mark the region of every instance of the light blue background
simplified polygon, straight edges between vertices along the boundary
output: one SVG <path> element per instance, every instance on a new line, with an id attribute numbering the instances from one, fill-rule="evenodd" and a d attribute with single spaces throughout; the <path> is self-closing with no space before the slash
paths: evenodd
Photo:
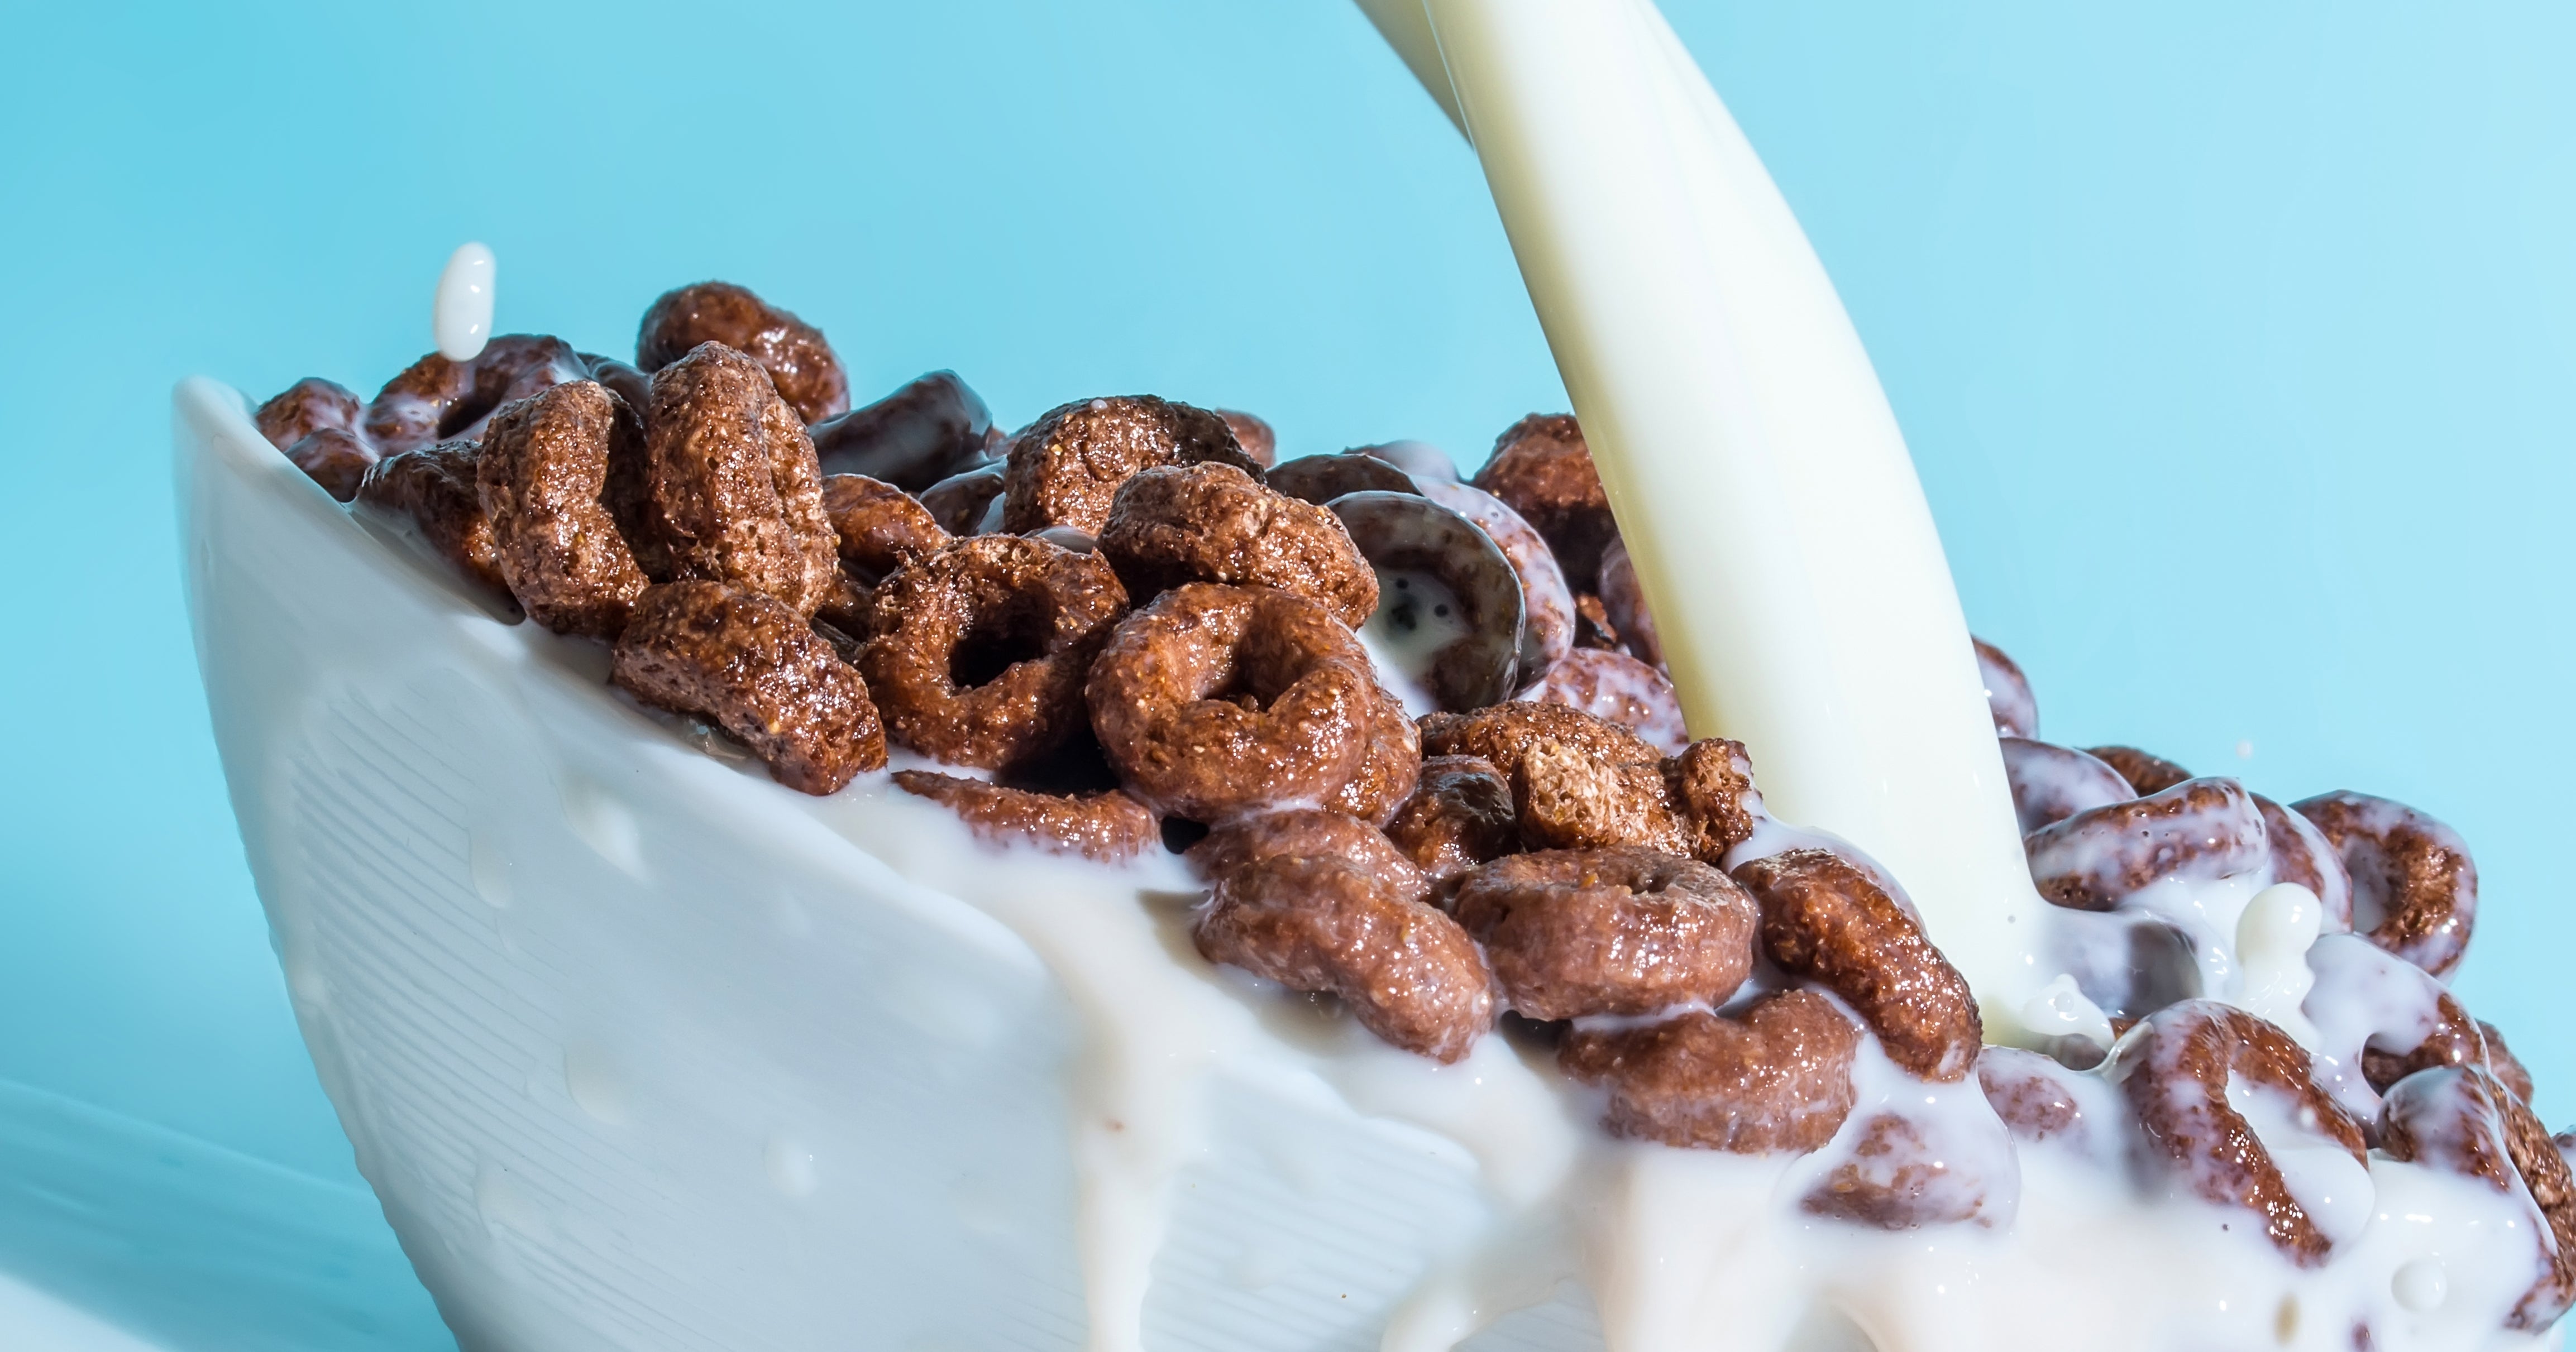
<path id="1" fill-rule="evenodd" d="M 1508 420 L 1564 402 L 1469 153 L 1353 10 L 1338 0 L 948 0 L 904 5 L 17 6 L 0 64 L 0 456 L 11 490 L 0 554 L 12 591 L 0 697 L 13 712 L 0 799 L 0 1069 L 21 1135 L 118 1142 L 306 1219 L 305 1265 L 338 1323 L 282 1312 L 295 1283 L 190 1285 L 170 1275 L 232 1241 L 173 1222 L 151 1180 L 102 1165 L 106 1201 L 67 1220 L 120 1237 L 72 1260 L 20 1194 L 0 1194 L 0 1262 L 192 1346 L 439 1345 L 373 1218 L 291 1024 L 214 762 L 177 587 L 165 401 L 173 380 L 205 371 L 261 396 L 309 372 L 368 390 L 427 346 L 428 290 L 449 248 L 480 237 L 500 256 L 500 323 L 616 353 L 658 289 L 712 275 L 747 283 L 825 326 L 865 394 L 953 365 L 1012 423 L 1068 397 L 1143 389 L 1265 413 L 1293 452 L 1420 435 L 1473 459 Z M 2030 669 L 2054 740 L 2129 740 L 2284 797 L 2348 786 L 2408 799 L 2461 827 L 2478 851 L 2487 907 L 2461 990 L 2534 1063 L 2546 1116 L 2576 1116 L 2576 1034 L 2561 1015 L 2568 944 L 2564 767 L 2576 759 L 2567 677 L 2572 356 L 2576 358 L 2576 21 L 2564 5 L 2174 4 L 2122 15 L 2105 6 L 1671 3 L 1670 12 L 1765 157 L 1840 286 L 1913 445 L 1974 624 Z"/>

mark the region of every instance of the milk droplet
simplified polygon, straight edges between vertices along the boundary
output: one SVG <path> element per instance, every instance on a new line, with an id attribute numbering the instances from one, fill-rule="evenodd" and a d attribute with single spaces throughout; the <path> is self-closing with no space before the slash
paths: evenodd
<path id="1" fill-rule="evenodd" d="M 2240 740 L 2236 745 L 2235 751 L 2238 758 L 2250 760 L 2254 754 L 2254 744 L 2249 740 Z"/>
<path id="2" fill-rule="evenodd" d="M 819 1181 L 813 1152 L 796 1139 L 782 1133 L 770 1137 L 763 1149 L 764 1167 L 772 1185 L 780 1194 L 791 1198 L 804 1197 L 815 1191 Z"/>
<path id="3" fill-rule="evenodd" d="M 2399 1304 L 2410 1311 L 2427 1312 L 2438 1308 L 2446 1301 L 2448 1288 L 2446 1269 L 2441 1259 L 2429 1256 L 2410 1261 L 2397 1269 L 2392 1278 L 2392 1293 Z"/>
<path id="4" fill-rule="evenodd" d="M 628 1101 L 623 1082 L 612 1060 L 603 1049 L 590 1044 L 574 1044 L 566 1049 L 563 1059 L 563 1071 L 566 1090 L 575 1103 L 594 1119 L 609 1125 L 623 1125 L 628 1119 Z"/>
<path id="5" fill-rule="evenodd" d="M 603 787 L 579 776 L 567 776 L 561 792 L 565 821 L 574 834 L 601 856 L 638 879 L 646 876 L 640 852 L 640 830 L 630 810 Z"/>
<path id="6" fill-rule="evenodd" d="M 449 259 L 438 281 L 433 304 L 433 334 L 437 350 L 451 361 L 468 361 L 479 355 L 490 338 L 494 311 L 495 256 L 489 248 L 477 241 L 461 245 Z"/>
<path id="7" fill-rule="evenodd" d="M 2316 978 L 2305 957 L 2321 930 L 2322 907 L 2312 891 L 2296 883 L 2281 883 L 2264 888 L 2247 902 L 2236 927 L 2237 997 L 2232 1003 L 2281 1027 L 2305 1048 L 2316 1051 L 2322 1039 L 2315 1025 L 2301 1010 Z"/>
<path id="8" fill-rule="evenodd" d="M 513 901 L 509 862 L 496 843 L 485 833 L 478 831 L 469 836 L 469 871 L 475 891 L 482 900 L 496 909 L 507 908 Z"/>

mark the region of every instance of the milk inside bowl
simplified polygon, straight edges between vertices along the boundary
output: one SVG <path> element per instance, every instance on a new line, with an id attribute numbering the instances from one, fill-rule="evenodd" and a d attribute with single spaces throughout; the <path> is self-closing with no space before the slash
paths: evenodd
<path id="1" fill-rule="evenodd" d="M 1447 1061 L 1392 1044 L 1347 1009 L 1204 956 L 1210 880 L 1164 847 L 1108 861 L 981 839 L 954 812 L 871 768 L 827 795 L 793 792 L 737 737 L 610 690 L 611 646 L 538 623 L 459 573 L 398 514 L 336 502 L 256 427 L 240 394 L 199 379 L 177 395 L 190 596 L 219 745 L 288 986 L 317 1067 L 402 1245 L 465 1348 L 1443 1348 L 1822 1349 L 2555 1346 L 2554 1311 L 2529 1313 L 2560 1259 L 2548 1187 L 2491 1095 L 2503 1060 L 2434 1064 L 2373 1084 L 2364 1051 L 2415 1055 L 2457 1020 L 2434 975 L 2349 933 L 2393 925 L 2387 889 L 2288 874 L 2286 846 L 2254 831 L 2236 863 L 2139 879 L 2108 899 L 2039 893 L 2034 868 L 2080 882 L 2109 868 L 2076 827 L 2121 810 L 2195 848 L 2247 799 L 2131 784 L 2030 831 L 2042 754 L 2005 742 L 1902 439 L 1828 279 L 1718 98 L 1646 0 L 1368 0 L 1364 7 L 1464 131 L 1484 167 L 1610 502 L 1691 733 L 1743 742 L 1762 796 L 1726 870 L 1803 848 L 1860 860 L 1963 978 L 1999 1073 L 1925 1076 L 1872 1027 L 1859 1033 L 1840 1125 L 1814 1149 L 1736 1152 L 1605 1129 L 1617 1084 L 1559 1069 L 1563 1039 L 1625 1033 L 1642 1015 L 1504 1021 Z M 2227 1031 L 2253 1015 L 2313 1085 L 2291 1090 L 2248 1061 L 2190 1080 L 2169 1009 Z M 440 290 L 439 347 L 464 362 L 490 337 L 494 258 L 460 249 Z M 2226 1203 L 2156 1154 L 2212 1122 L 2270 1169 Z M 1816 1202 L 1886 1158 L 1915 1208 L 1891 1226 Z M 1370 660 L 1410 714 L 1435 701 L 1414 651 L 1378 632 Z M 2138 994 L 2141 935 L 2171 936 L 2170 989 Z M 2172 1073 L 2172 1114 L 2138 1109 L 2144 1078 Z M 2365 1155 L 2332 1126 L 2369 1121 L 2379 1138 Z M 895 737 L 894 771 L 935 766 Z M 2053 1097 L 2035 1117 L 2002 1084 Z"/>

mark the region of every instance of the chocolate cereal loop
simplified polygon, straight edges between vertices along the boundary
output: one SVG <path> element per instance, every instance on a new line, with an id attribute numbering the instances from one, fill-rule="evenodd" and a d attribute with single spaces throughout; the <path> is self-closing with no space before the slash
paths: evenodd
<path id="1" fill-rule="evenodd" d="M 1878 1036 L 1890 1058 L 1910 1073 L 1932 1081 L 1959 1081 L 1972 1071 L 1983 1037 L 1977 1004 L 1965 981 L 1924 934 L 1918 922 L 1860 867 L 1826 849 L 1802 848 L 1744 863 L 1733 875 L 1761 906 L 1761 939 L 1771 958 L 1790 974 L 1825 985 L 1850 1005 Z"/>
<path id="2" fill-rule="evenodd" d="M 378 461 L 368 471 L 357 490 L 357 501 L 407 519 L 431 548 L 476 580 L 503 592 L 509 587 L 499 568 L 497 541 L 481 505 L 477 480 L 480 445 L 460 440 L 417 449 Z"/>
<path id="3" fill-rule="evenodd" d="M 779 783 L 810 795 L 832 794 L 861 772 L 883 768 L 887 754 L 877 712 L 860 677 L 797 614 L 762 593 L 693 579 L 653 587 L 640 598 L 613 652 L 611 680 L 650 705 L 711 718 L 765 761 Z"/>
<path id="4" fill-rule="evenodd" d="M 1399 805 L 1385 827 L 1385 834 L 1417 864 L 1435 879 L 1449 879 L 1518 849 L 1518 825 L 1509 783 L 1488 762 L 1473 756 L 1444 756 L 1422 760 L 1415 790 Z"/>
<path id="5" fill-rule="evenodd" d="M 1273 491 L 1231 465 L 1213 462 L 1145 469 L 1119 486 L 1097 538 L 1097 548 L 1139 604 L 1173 587 L 1192 581 L 1276 588 L 1307 596 L 1325 605 L 1343 624 L 1357 628 L 1378 605 L 1378 578 L 1336 516 L 1325 508 Z"/>
<path id="6" fill-rule="evenodd" d="M 654 373 L 642 489 L 646 499 L 636 517 L 638 558 L 653 577 L 710 579 L 763 592 L 808 617 L 837 592 L 837 538 L 824 508 L 818 460 L 802 426 L 752 358 L 721 344 L 705 343 Z"/>
<path id="7" fill-rule="evenodd" d="M 1159 824 L 1152 811 L 1117 790 L 1070 796 L 1023 790 L 976 779 L 908 769 L 892 775 L 893 782 L 905 792 L 937 802 L 959 816 L 977 837 L 1000 845 L 1030 844 L 1049 851 L 1112 863 L 1135 858 L 1160 845 Z"/>
<path id="8" fill-rule="evenodd" d="M 1757 1002 L 1740 1017 L 1697 1010 L 1645 1026 L 1575 1027 L 1559 1047 L 1559 1064 L 1575 1079 L 1607 1087 L 1610 1102 L 1604 1124 L 1614 1135 L 1745 1154 L 1815 1150 L 1834 1137 L 1856 1100 L 1852 1074 L 1861 1031 L 1826 998 L 1807 991 L 1789 991 Z"/>
<path id="9" fill-rule="evenodd" d="M 2315 824 L 2341 861 L 2351 880 L 2353 928 L 2375 945 L 2409 961 L 2437 977 L 2448 976 L 2462 961 L 2474 926 L 2477 903 L 2477 871 L 2465 843 L 2450 827 L 2402 803 L 2355 793 L 2338 791 L 2291 804 L 2293 811 Z"/>
<path id="10" fill-rule="evenodd" d="M 647 309 L 638 334 L 636 367 L 654 374 L 708 341 L 719 343 L 759 364 L 801 424 L 816 422 L 844 412 L 849 406 L 846 375 L 822 332 L 786 311 L 769 305 L 745 287 L 712 281 L 667 291 Z"/>
<path id="11" fill-rule="evenodd" d="M 1685 1003 L 1723 1004 L 1751 971 L 1757 908 L 1741 889 L 1715 868 L 1677 856 L 1631 846 L 1584 851 L 1552 851 L 1506 857 L 1470 872 L 1458 885 L 1449 909 L 1484 948 L 1509 1007 L 1531 1019 L 1553 1020 L 1595 1015 L 1644 1015 Z"/>
<path id="12" fill-rule="evenodd" d="M 1232 465 L 1258 480 L 1261 467 L 1241 448 L 1226 421 L 1214 412 L 1149 396 L 1121 396 L 1078 401 L 1051 410 L 1015 438 L 1008 455 L 1002 529 L 1020 534 L 1063 524 L 1096 536 L 1106 525 L 1113 497 L 1130 476 L 1147 468 L 1212 462 Z"/>
<path id="13" fill-rule="evenodd" d="M 534 397 L 507 405 L 492 416 L 476 466 L 477 496 L 493 540 L 498 570 L 530 617 L 558 632 L 614 638 L 626 622 L 628 605 L 649 585 L 603 500 L 612 458 L 633 455 L 640 435 L 630 411 L 595 382 L 585 380 L 550 387 Z"/>

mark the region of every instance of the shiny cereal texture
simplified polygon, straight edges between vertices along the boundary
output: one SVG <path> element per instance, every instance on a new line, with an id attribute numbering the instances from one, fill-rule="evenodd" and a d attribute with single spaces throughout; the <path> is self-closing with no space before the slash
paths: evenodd
<path id="1" fill-rule="evenodd" d="M 638 332 L 636 368 L 654 374 L 706 343 L 714 341 L 746 356 L 762 368 L 801 424 L 827 419 L 849 409 L 848 385 L 841 364 L 821 332 L 785 310 L 771 306 L 746 288 L 722 282 L 706 282 L 666 292 L 647 310 Z"/>

